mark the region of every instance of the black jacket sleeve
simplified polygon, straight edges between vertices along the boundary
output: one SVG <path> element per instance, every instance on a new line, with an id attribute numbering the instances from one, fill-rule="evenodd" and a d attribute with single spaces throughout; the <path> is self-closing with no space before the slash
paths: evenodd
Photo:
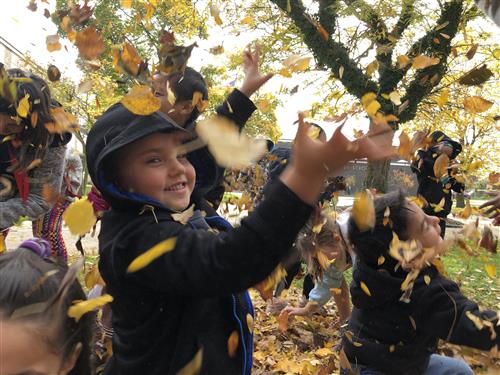
<path id="1" fill-rule="evenodd" d="M 423 310 L 424 311 L 422 323 L 428 334 L 436 336 L 453 344 L 464 345 L 482 350 L 489 350 L 495 345 L 500 345 L 500 328 L 498 325 L 498 316 L 496 312 L 489 310 L 480 310 L 476 303 L 468 299 L 461 293 L 457 284 L 440 276 L 436 277 L 428 287 L 428 291 L 422 296 Z"/>
<path id="2" fill-rule="evenodd" d="M 271 273 L 285 253 L 289 250 L 298 232 L 305 223 L 312 211 L 312 207 L 302 201 L 281 182 L 274 184 L 272 193 L 260 206 L 241 222 L 241 226 L 219 234 L 208 231 L 192 229 L 175 222 L 150 226 L 141 236 L 135 254 L 129 254 L 128 262 L 161 241 L 171 237 L 178 237 L 175 248 L 154 261 L 146 267 L 134 273 L 124 275 L 127 279 L 157 291 L 186 295 L 201 296 L 216 296 L 244 290 L 258 283 Z"/>
<path id="3" fill-rule="evenodd" d="M 237 89 L 234 89 L 228 96 L 224 102 L 216 110 L 217 114 L 225 117 L 234 122 L 242 129 L 248 120 L 256 109 L 255 105 L 248 97 Z"/>

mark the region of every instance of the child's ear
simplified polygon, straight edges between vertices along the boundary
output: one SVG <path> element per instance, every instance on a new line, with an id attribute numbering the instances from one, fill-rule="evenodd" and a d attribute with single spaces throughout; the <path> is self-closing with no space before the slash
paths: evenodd
<path id="1" fill-rule="evenodd" d="M 59 375 L 67 375 L 74 367 L 82 351 L 83 347 L 82 343 L 80 342 L 75 345 L 75 346 L 73 350 L 69 355 L 62 365 L 62 367 L 59 373 Z"/>
<path id="2" fill-rule="evenodd" d="M 191 115 L 192 112 L 194 108 L 192 105 L 192 101 L 190 100 L 185 100 L 176 103 L 176 111 L 178 114 L 185 115 Z"/>

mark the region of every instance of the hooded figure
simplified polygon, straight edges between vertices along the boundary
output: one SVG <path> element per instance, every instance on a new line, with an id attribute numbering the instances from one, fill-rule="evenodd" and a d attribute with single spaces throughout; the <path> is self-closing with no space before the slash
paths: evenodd
<path id="1" fill-rule="evenodd" d="M 431 134 L 432 146 L 425 150 L 419 150 L 415 161 L 412 165 L 412 171 L 416 174 L 418 182 L 418 194 L 424 197 L 428 204 L 424 209 L 424 212 L 429 215 L 440 217 L 441 234 L 444 238 L 446 223 L 445 219 L 451 210 L 452 204 L 452 195 L 451 190 L 460 193 L 464 191 L 465 186 L 455 178 L 456 172 L 452 167 L 448 168 L 448 173 L 444 176 L 435 176 L 434 169 L 434 165 L 436 160 L 441 154 L 446 153 L 451 161 L 457 157 L 462 150 L 461 144 L 453 140 L 444 133 L 440 131 L 436 131 Z"/>
<path id="2" fill-rule="evenodd" d="M 158 111 L 148 116 L 139 116 L 130 112 L 121 104 L 115 104 L 100 117 L 89 132 L 86 148 L 87 162 L 92 181 L 112 208 L 103 215 L 99 239 L 99 270 L 113 299 L 113 355 L 106 367 L 105 374 L 134 375 L 140 373 L 152 375 L 176 374 L 202 350 L 201 374 L 251 374 L 253 339 L 252 335 L 253 309 L 246 289 L 263 280 L 275 267 L 290 247 L 298 232 L 311 213 L 312 207 L 301 200 L 281 182 L 277 182 L 270 197 L 234 229 L 223 218 L 219 217 L 195 187 L 190 197 L 189 206 L 194 205 L 193 215 L 184 224 L 174 219 L 175 211 L 155 199 L 123 188 L 118 176 L 127 166 L 121 164 L 120 152 L 126 152 L 147 137 L 172 132 L 191 134 L 177 125 L 166 115 Z M 131 262 L 153 246 L 175 237 L 175 248 L 158 258 L 142 269 L 131 273 L 127 271 Z M 228 340 L 230 336 L 239 343 L 228 353 Z"/>

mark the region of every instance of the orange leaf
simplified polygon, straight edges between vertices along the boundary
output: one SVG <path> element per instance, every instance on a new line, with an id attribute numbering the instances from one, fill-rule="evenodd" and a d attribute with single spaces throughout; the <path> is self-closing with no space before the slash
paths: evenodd
<path id="1" fill-rule="evenodd" d="M 415 57 L 412 63 L 412 68 L 416 70 L 421 69 L 423 69 L 430 66 L 438 64 L 441 60 L 439 58 L 435 58 L 424 55 L 420 55 L 416 57 Z"/>
<path id="2" fill-rule="evenodd" d="M 77 33 L 76 38 L 75 44 L 79 51 L 81 57 L 87 60 L 94 60 L 98 58 L 104 51 L 105 47 L 101 36 L 92 25 L 82 31 Z"/>
<path id="3" fill-rule="evenodd" d="M 239 335 L 237 331 L 235 329 L 230 335 L 227 342 L 228 352 L 228 354 L 230 358 L 234 358 L 236 355 L 239 342 Z"/>
<path id="4" fill-rule="evenodd" d="M 468 97 L 464 99 L 464 106 L 465 110 L 471 113 L 480 113 L 485 111 L 489 109 L 493 104 L 493 102 L 486 100 L 479 96 L 471 96 L 473 97 Z"/>
<path id="5" fill-rule="evenodd" d="M 155 97 L 150 87 L 143 85 L 136 85 L 124 96 L 122 100 L 122 104 L 131 112 L 138 115 L 149 115 L 159 110 L 161 106 L 161 102 L 159 98 Z"/>

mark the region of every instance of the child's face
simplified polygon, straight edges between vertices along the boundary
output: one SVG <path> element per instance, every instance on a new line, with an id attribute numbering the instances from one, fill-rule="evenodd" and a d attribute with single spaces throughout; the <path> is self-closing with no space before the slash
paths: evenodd
<path id="1" fill-rule="evenodd" d="M 0 374 L 5 375 L 66 375 L 74 366 L 81 350 L 81 344 L 78 344 L 73 352 L 68 359 L 64 361 L 61 355 L 56 354 L 54 348 L 49 347 L 49 340 L 44 338 L 39 332 L 41 328 L 35 323 L 24 322 L 18 321 L 0 320 Z"/>
<path id="2" fill-rule="evenodd" d="M 121 188 L 127 191 L 145 195 L 156 200 L 172 210 L 181 211 L 188 207 L 195 182 L 195 170 L 185 156 L 176 154 L 176 147 L 180 145 L 185 135 L 178 133 L 156 133 L 135 142 L 124 148 L 119 154 L 118 181 Z"/>
<path id="3" fill-rule="evenodd" d="M 425 214 L 422 209 L 417 206 L 413 203 L 407 202 L 409 211 L 408 220 L 407 235 L 409 239 L 413 239 L 420 243 L 423 248 L 434 248 L 434 256 L 439 255 L 443 248 L 444 242 L 440 235 L 439 217 L 431 216 Z"/>
<path id="4" fill-rule="evenodd" d="M 190 100 L 178 100 L 174 99 L 175 103 L 172 104 L 169 100 L 169 94 L 166 89 L 167 81 L 168 81 L 165 76 L 156 75 L 153 79 L 153 89 L 156 97 L 160 98 L 161 104 L 160 111 L 166 114 L 172 119 L 179 125 L 183 127 L 185 126 L 187 121 L 191 116 L 193 110 L 192 101 Z"/>

